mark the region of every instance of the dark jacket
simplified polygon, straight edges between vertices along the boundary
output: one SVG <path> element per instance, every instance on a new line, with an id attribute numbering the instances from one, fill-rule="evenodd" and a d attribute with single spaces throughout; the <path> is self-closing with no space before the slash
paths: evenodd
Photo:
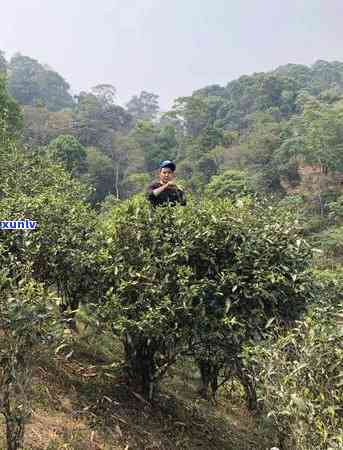
<path id="1" fill-rule="evenodd" d="M 186 205 L 186 200 L 184 192 L 178 188 L 168 188 L 160 193 L 157 197 L 153 194 L 153 190 L 163 185 L 159 182 L 153 182 L 148 188 L 147 194 L 147 198 L 153 207 L 165 205 L 171 204 L 170 205 L 174 206 L 178 203 L 182 205 Z"/>

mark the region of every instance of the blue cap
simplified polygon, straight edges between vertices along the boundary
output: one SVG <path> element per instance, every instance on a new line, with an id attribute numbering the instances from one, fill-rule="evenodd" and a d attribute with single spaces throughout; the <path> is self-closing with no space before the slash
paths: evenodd
<path id="1" fill-rule="evenodd" d="M 175 163 L 169 160 L 166 160 L 161 162 L 159 168 L 160 166 L 160 169 L 167 167 L 168 167 L 174 172 L 176 168 L 176 167 Z"/>

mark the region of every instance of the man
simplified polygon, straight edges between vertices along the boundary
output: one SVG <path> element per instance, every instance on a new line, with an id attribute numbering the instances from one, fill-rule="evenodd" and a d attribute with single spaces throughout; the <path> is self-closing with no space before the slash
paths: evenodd
<path id="1" fill-rule="evenodd" d="M 161 162 L 160 167 L 159 178 L 160 178 L 159 182 L 155 182 L 149 186 L 148 191 L 147 197 L 150 202 L 154 207 L 169 204 L 174 206 L 178 203 L 182 205 L 186 205 L 186 199 L 183 190 L 179 188 L 176 184 L 175 179 L 175 171 L 176 167 L 175 163 L 169 160 Z"/>

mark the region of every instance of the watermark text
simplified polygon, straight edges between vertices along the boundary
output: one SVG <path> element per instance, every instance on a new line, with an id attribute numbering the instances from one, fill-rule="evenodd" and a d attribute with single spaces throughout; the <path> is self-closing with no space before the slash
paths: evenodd
<path id="1" fill-rule="evenodd" d="M 4 220 L 0 221 L 0 230 L 16 230 L 20 229 L 29 230 L 36 229 L 38 225 L 36 221 L 28 220 L 30 219 L 27 219 L 23 220 L 16 220 L 10 221 Z"/>

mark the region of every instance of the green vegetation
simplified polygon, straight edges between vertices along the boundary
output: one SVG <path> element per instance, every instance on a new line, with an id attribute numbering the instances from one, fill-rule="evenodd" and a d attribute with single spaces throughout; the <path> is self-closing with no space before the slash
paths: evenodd
<path id="1" fill-rule="evenodd" d="M 99 229 L 91 243 L 94 253 L 87 255 L 87 264 L 93 268 L 92 295 L 101 304 L 100 315 L 109 329 L 122 340 L 125 351 L 126 365 L 130 381 L 139 387 L 147 398 L 153 399 L 159 381 L 171 365 L 185 354 L 199 360 L 207 359 L 209 364 L 213 362 L 223 370 L 227 364 L 240 365 L 239 356 L 243 346 L 261 336 L 268 321 L 273 318 L 278 322 L 287 323 L 299 317 L 311 297 L 311 282 L 305 272 L 309 263 L 308 250 L 300 237 L 289 215 L 283 216 L 281 211 L 261 207 L 257 205 L 236 207 L 227 201 L 190 204 L 187 208 L 160 210 L 152 214 L 146 201 L 135 200 L 124 203 L 100 217 Z"/>
<path id="2" fill-rule="evenodd" d="M 341 374 L 343 351 L 342 344 L 343 332 L 337 325 L 338 316 L 336 310 L 330 305 L 321 304 L 319 308 L 287 333 L 281 333 L 277 340 L 254 350 L 254 359 L 257 363 L 258 381 L 260 388 L 260 399 L 263 403 L 266 410 L 276 424 L 279 431 L 281 443 L 287 448 L 305 449 L 314 448 L 327 449 L 342 448 L 343 442 L 341 408 L 343 398 L 342 393 L 342 372 Z"/>
<path id="3" fill-rule="evenodd" d="M 343 64 L 319 61 L 311 67 L 288 65 L 269 73 L 241 77 L 225 86 L 209 86 L 176 100 L 172 110 L 158 116 L 158 95 L 144 91 L 123 107 L 116 104 L 116 89 L 103 83 L 73 99 L 63 78 L 30 58 L 17 55 L 8 63 L 0 51 L 0 220 L 36 220 L 37 230 L 0 230 L 0 449 L 79 449 L 206 448 L 237 450 L 265 449 L 276 446 L 283 450 L 335 450 L 343 445 L 342 402 L 342 229 Z M 189 199 L 186 207 L 167 207 L 152 211 L 142 194 L 161 158 L 174 159 Z"/>
<path id="4" fill-rule="evenodd" d="M 9 77 L 8 87 L 11 95 L 22 105 L 30 105 L 35 106 L 42 105 L 46 106 L 49 110 L 57 111 L 63 108 L 71 107 L 73 103 L 72 97 L 69 93 L 69 85 L 58 73 L 48 68 L 43 66 L 36 60 L 20 54 L 15 54 L 7 66 L 7 70 Z"/>

